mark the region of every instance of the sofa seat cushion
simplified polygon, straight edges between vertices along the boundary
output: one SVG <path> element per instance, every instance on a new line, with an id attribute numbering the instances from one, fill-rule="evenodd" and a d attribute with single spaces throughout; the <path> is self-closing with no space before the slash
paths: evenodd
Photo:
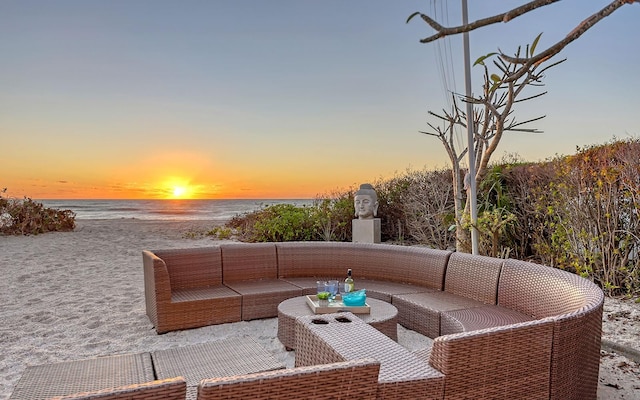
<path id="1" fill-rule="evenodd" d="M 158 333 L 165 333 L 169 331 L 193 328 L 218 324 L 241 321 L 241 314 L 242 296 L 229 288 L 220 285 L 211 287 L 176 290 L 171 292 L 171 301 L 162 304 L 158 309 L 158 322 L 156 329 Z"/>
<path id="2" fill-rule="evenodd" d="M 511 309 L 494 305 L 485 305 L 483 306 L 458 310 L 442 311 L 440 318 L 440 334 L 445 335 L 455 333 L 465 332 L 507 325 L 534 320 L 532 317 Z"/>
<path id="3" fill-rule="evenodd" d="M 356 286 L 355 290 L 366 289 L 367 296 L 391 303 L 392 301 L 392 296 L 403 294 L 408 294 L 430 292 L 436 291 L 422 286 L 407 283 L 391 282 L 368 279 L 360 279 L 355 281 Z"/>
<path id="4" fill-rule="evenodd" d="M 402 326 L 415 331 L 431 338 L 439 337 L 440 333 L 441 311 L 450 311 L 484 306 L 485 303 L 450 293 L 441 291 L 433 291 L 429 292 L 397 295 L 392 296 L 392 304 L 398 309 L 399 317 L 399 322 Z"/>
<path id="5" fill-rule="evenodd" d="M 279 303 L 289 298 L 302 295 L 302 289 L 299 287 L 279 279 L 264 279 L 248 281 L 226 282 L 225 285 L 242 295 L 242 320 L 250 320 L 264 318 L 271 318 L 277 316 L 277 307 Z"/>
<path id="6" fill-rule="evenodd" d="M 171 301 L 175 303 L 180 302 L 196 301 L 213 299 L 236 298 L 240 301 L 241 295 L 227 287 L 222 285 L 216 285 L 216 286 L 197 288 L 177 290 L 173 290 L 171 293 Z"/>

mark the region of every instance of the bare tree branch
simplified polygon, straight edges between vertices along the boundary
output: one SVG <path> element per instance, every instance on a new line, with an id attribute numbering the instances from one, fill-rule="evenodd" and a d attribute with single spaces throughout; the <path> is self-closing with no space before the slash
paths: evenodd
<path id="1" fill-rule="evenodd" d="M 640 3 L 640 0 L 615 0 L 583 21 L 577 26 L 563 39 L 534 56 L 521 58 L 509 56 L 500 51 L 500 57 L 507 62 L 514 64 L 520 64 L 526 67 L 531 67 L 539 64 L 549 59 L 560 52 L 569 44 L 577 39 L 597 23 L 624 5 L 636 3 Z M 501 22 L 507 22 L 520 16 L 536 9 L 556 2 L 561 0 L 535 0 L 506 12 L 472 22 L 468 24 L 454 27 L 444 27 L 428 16 L 418 12 L 411 15 L 407 20 L 408 23 L 414 16 L 419 15 L 430 26 L 438 33 L 420 40 L 421 43 L 428 43 L 447 36 L 468 32 L 486 26 Z M 511 82 L 515 81 L 524 75 L 529 68 L 521 68 L 504 82 Z"/>
<path id="2" fill-rule="evenodd" d="M 515 64 L 520 64 L 524 67 L 510 77 L 505 81 L 514 81 L 518 79 L 525 73 L 528 68 L 539 64 L 549 59 L 557 54 L 569 44 L 577 39 L 597 23 L 611 14 L 619 8 L 626 4 L 631 4 L 635 2 L 640 3 L 640 0 L 616 0 L 611 3 L 599 11 L 583 21 L 566 36 L 566 37 L 537 55 L 527 58 L 511 57 L 501 53 L 500 56 L 505 61 Z"/>
<path id="3" fill-rule="evenodd" d="M 420 15 L 420 17 L 438 33 L 426 38 L 420 40 L 421 44 L 431 42 L 443 37 L 467 32 L 489 25 L 502 22 L 506 23 L 517 17 L 540 7 L 556 2 L 561 0 L 535 0 L 513 9 L 507 12 L 490 17 L 478 20 L 468 24 L 455 27 L 444 27 L 428 16 L 419 12 L 413 14 L 407 19 L 407 23 L 416 15 Z"/>

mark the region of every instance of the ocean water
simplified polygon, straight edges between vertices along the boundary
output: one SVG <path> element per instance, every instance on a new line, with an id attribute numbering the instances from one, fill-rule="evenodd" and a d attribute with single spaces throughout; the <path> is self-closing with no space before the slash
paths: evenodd
<path id="1" fill-rule="evenodd" d="M 299 206 L 312 205 L 314 200 L 308 199 L 276 200 L 246 200 L 241 200 L 36 200 L 46 207 L 63 210 L 70 210 L 76 213 L 76 219 L 118 219 L 167 220 L 207 220 L 226 221 L 237 215 L 259 210 L 267 206 L 277 204 L 291 204 Z"/>

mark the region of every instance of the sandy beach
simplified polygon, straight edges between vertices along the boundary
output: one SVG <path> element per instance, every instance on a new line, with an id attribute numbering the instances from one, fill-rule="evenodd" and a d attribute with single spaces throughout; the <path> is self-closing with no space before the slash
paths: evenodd
<path id="1" fill-rule="evenodd" d="M 277 323 L 276 318 L 221 325 L 157 335 L 145 313 L 141 250 L 207 246 L 217 242 L 207 237 L 184 234 L 202 231 L 220 222 L 195 221 L 171 222 L 123 219 L 119 220 L 77 220 L 77 230 L 24 237 L 0 237 L 0 345 L 0 399 L 8 399 L 26 366 L 106 355 L 150 351 L 210 341 L 230 336 L 252 336 L 288 366 L 293 367 L 294 353 L 286 351 L 276 337 Z M 633 301 L 607 298 L 603 320 L 603 344 L 598 399 L 640 399 L 640 304 Z M 425 347 L 429 342 L 428 338 L 399 327 L 399 342 L 411 350 Z"/>

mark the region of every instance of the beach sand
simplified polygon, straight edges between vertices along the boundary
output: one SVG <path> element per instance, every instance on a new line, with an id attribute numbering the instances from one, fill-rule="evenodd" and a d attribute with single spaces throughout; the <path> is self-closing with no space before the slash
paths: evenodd
<path id="1" fill-rule="evenodd" d="M 141 250 L 208 246 L 218 242 L 210 238 L 193 234 L 209 228 L 220 222 L 195 221 L 173 222 L 122 219 L 118 220 L 78 220 L 76 231 L 21 237 L 0 237 L 0 399 L 8 399 L 16 383 L 27 366 L 106 355 L 143 352 L 205 342 L 229 336 L 251 336 L 273 353 L 289 367 L 293 366 L 294 352 L 286 352 L 276 337 L 277 323 L 276 318 L 220 325 L 157 335 L 145 313 L 142 261 Z M 640 304 L 629 301 L 606 299 L 603 321 L 603 338 L 609 351 L 602 351 L 598 399 L 640 399 L 640 366 L 634 361 L 640 361 L 639 348 Z M 425 347 L 429 342 L 428 338 L 399 327 L 399 342 L 411 350 Z"/>

